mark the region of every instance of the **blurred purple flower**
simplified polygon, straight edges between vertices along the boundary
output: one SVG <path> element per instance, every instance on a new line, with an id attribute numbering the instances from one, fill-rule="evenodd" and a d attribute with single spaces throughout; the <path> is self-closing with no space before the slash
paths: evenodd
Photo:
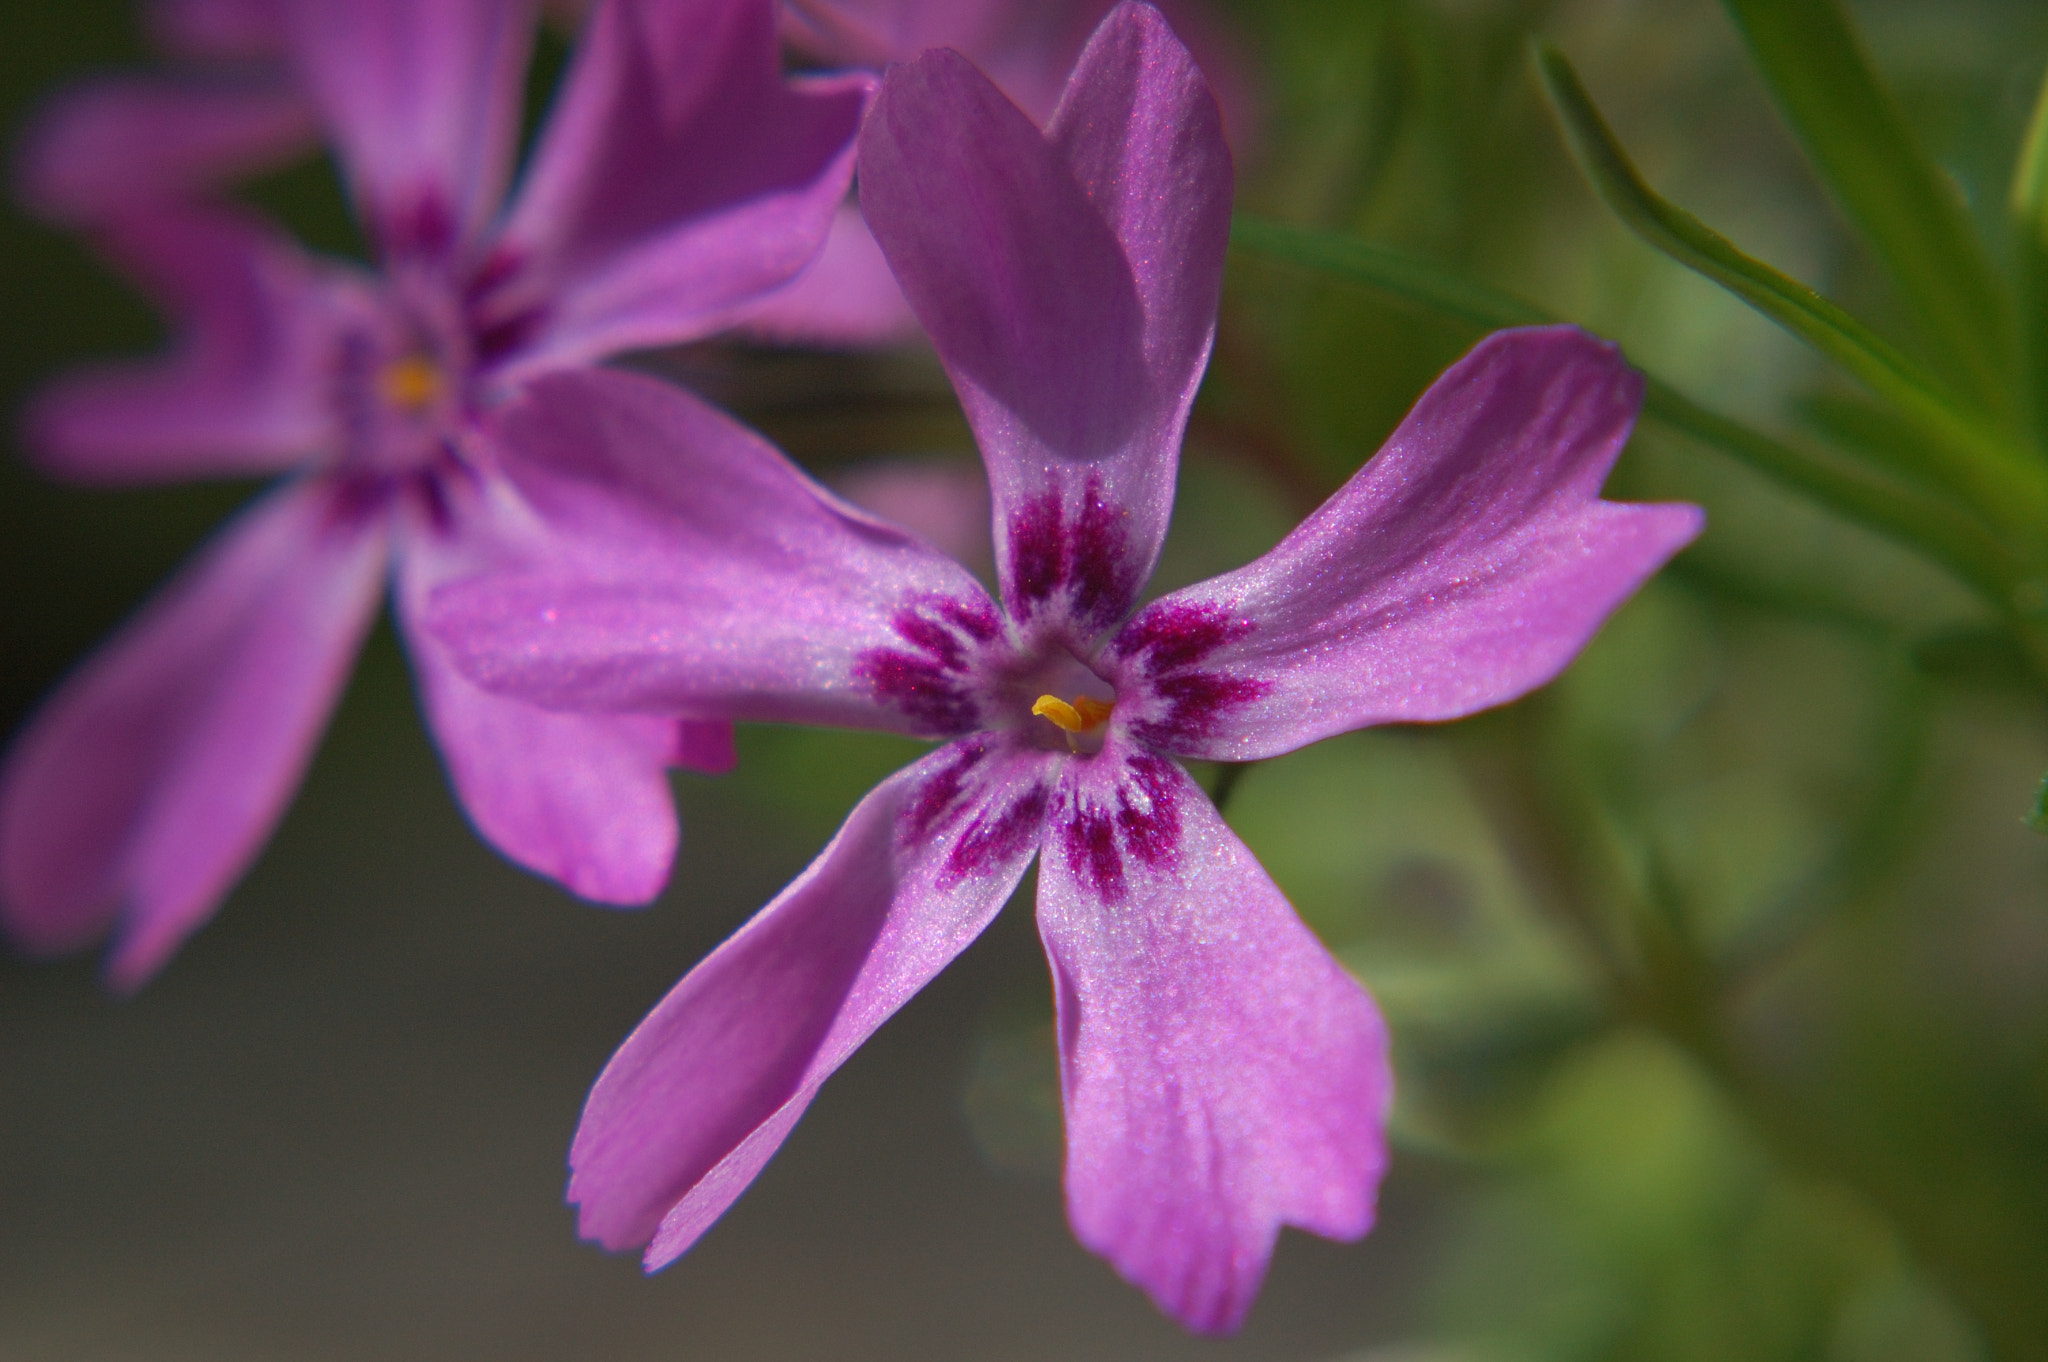
<path id="1" fill-rule="evenodd" d="M 15 742 L 0 773 L 0 911 L 14 939 L 32 951 L 69 950 L 117 929 L 108 971 L 118 986 L 137 986 L 206 918 L 266 840 L 304 770 L 389 576 L 427 717 L 463 806 L 482 835 L 512 859 L 598 902 L 646 902 L 664 883 L 678 836 L 665 767 L 730 765 L 730 725 L 634 716 L 561 715 L 483 693 L 456 674 L 418 632 L 426 593 L 451 575 L 530 558 L 573 560 L 585 548 L 519 500 L 492 412 L 536 375 L 718 330 L 815 255 L 847 186 L 867 77 L 785 81 L 771 0 L 614 0 L 596 12 L 514 200 L 498 215 L 514 152 L 533 13 L 514 0 L 311 0 L 267 6 L 211 0 L 159 12 L 208 16 L 224 45 L 238 16 L 266 19 L 336 151 L 380 270 L 314 258 L 238 209 L 150 200 L 70 199 L 111 255 L 162 301 L 178 325 L 168 357 L 73 375 L 43 394 L 27 416 L 30 441 L 43 468 L 76 481 L 110 483 L 294 470 L 297 474 L 237 520 L 50 699 Z M 689 426 L 687 459 L 777 459 L 734 424 L 678 392 Z M 137 116 L 111 141 L 132 166 L 199 145 L 188 121 Z"/>
<path id="2" fill-rule="evenodd" d="M 994 576 L 994 555 L 990 530 L 991 502 L 987 478 L 979 466 L 925 459 L 902 458 L 877 460 L 849 468 L 832 480 L 837 491 L 856 505 L 913 532 L 984 579 Z"/>
<path id="3" fill-rule="evenodd" d="M 758 1173 L 832 1070 L 985 927 L 1039 852 L 1038 918 L 1054 974 L 1067 1129 L 1066 1198 L 1076 1234 L 1191 1329 L 1232 1330 L 1251 1306 L 1281 1223 L 1351 1239 L 1371 1224 L 1391 1085 L 1382 1023 L 1367 995 L 1319 944 L 1175 758 L 1257 760 L 1366 724 L 1450 719 L 1513 698 L 1555 676 L 1617 604 L 1701 528 L 1696 507 L 1609 504 L 1597 492 L 1632 426 L 1641 384 L 1612 348 L 1568 327 L 1506 332 L 1487 340 L 1431 388 L 1379 455 L 1275 550 L 1246 568 L 1135 608 L 1167 527 L 1180 439 L 1213 339 L 1230 204 L 1230 162 L 1203 78 L 1154 10 L 1126 3 L 1098 31 L 1044 134 L 959 55 L 938 51 L 891 72 L 862 133 L 860 170 L 869 218 L 959 392 L 991 473 L 1001 606 L 958 565 L 821 497 L 778 505 L 738 481 L 668 478 L 640 484 L 642 523 L 612 533 L 622 558 L 487 575 L 437 592 L 430 624 L 482 684 L 554 707 L 862 725 L 948 740 L 868 795 L 808 871 L 681 982 L 628 1039 L 593 1089 L 571 1156 L 583 1232 L 610 1247 L 644 1244 L 650 1270 L 682 1254 Z M 592 373 L 551 378 L 504 421 L 538 503 L 572 517 L 611 433 L 604 412 L 636 402 L 635 442 L 685 414 L 672 393 L 622 376 Z M 723 534 L 731 557 L 707 575 L 693 546 Z"/>

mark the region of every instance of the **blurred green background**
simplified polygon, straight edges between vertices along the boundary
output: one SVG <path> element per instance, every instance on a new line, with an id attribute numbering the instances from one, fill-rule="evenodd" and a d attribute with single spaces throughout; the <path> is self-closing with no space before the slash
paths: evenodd
<path id="1" fill-rule="evenodd" d="M 1986 633 L 1980 605 L 1926 561 L 1778 490 L 1726 456 L 1646 425 L 1615 476 L 1613 495 L 1705 503 L 1708 535 L 1616 618 L 1563 681 L 1518 706 L 1454 726 L 1357 733 L 1247 771 L 1228 815 L 1314 927 L 1373 988 L 1394 1026 L 1401 1091 L 1381 1229 L 1351 1248 L 1287 1234 L 1249 1328 L 1227 1344 L 1188 1340 L 1065 1234 L 1046 980 L 1024 901 L 844 1069 L 763 1178 L 696 1251 L 655 1279 L 577 1242 L 559 1192 L 578 1103 L 611 1048 L 672 981 L 802 866 L 860 794 L 916 746 L 838 734 L 748 729 L 732 777 L 677 777 L 686 841 L 670 892 L 641 914 L 591 909 L 504 865 L 467 834 L 415 719 L 402 655 L 380 630 L 284 829 L 220 916 L 134 1001 L 102 994 L 91 962 L 0 962 L 0 1358 L 755 1358 L 1796 1359 L 1878 1362 L 2048 1356 L 2048 846 L 2023 820 L 2048 760 L 2042 691 Z M 1744 247 L 1899 335 L 1911 326 L 1785 131 L 1722 8 L 1705 0 L 1281 0 L 1226 6 L 1262 100 L 1261 139 L 1240 171 L 1240 207 L 1397 246 L 1596 329 L 1691 398 L 1767 429 L 1798 428 L 1844 391 L 1798 343 L 1629 237 L 1579 179 L 1527 67 L 1532 33 L 1565 50 L 1653 184 Z M 1160 590 L 1243 563 L 1349 475 L 1474 331 L 1387 296 L 1241 252 L 1232 263 L 1217 361 L 1197 415 Z M 0 470 L 0 725 L 7 729 L 251 488 L 237 485 L 89 493 L 49 485 L 12 461 Z M 1868 0 L 1848 8 L 1909 121 L 2001 254 L 2006 179 L 2048 56 L 2048 10 L 2030 0 Z M 904 454 L 971 467 L 965 428 L 929 356 L 794 356 L 703 347 L 646 361 L 704 386 L 829 477 Z M 35 381 L 82 358 L 152 345 L 154 319 L 73 240 L 11 216 L 0 222 L 0 379 L 10 411 Z M 147 57 L 123 4 L 0 8 L 0 116 L 8 126 L 64 78 Z M 250 191 L 325 249 L 353 240 L 326 167 L 309 164 Z"/>

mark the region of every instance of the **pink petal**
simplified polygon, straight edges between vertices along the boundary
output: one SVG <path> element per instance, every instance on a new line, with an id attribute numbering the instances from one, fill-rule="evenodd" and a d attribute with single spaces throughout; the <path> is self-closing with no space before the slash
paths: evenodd
<path id="1" fill-rule="evenodd" d="M 489 502 L 462 516 L 455 531 L 420 526 L 407 536 L 399 562 L 397 614 L 410 654 L 423 708 L 462 806 L 481 836 L 516 864 L 556 880 L 585 900 L 634 906 L 653 900 L 667 879 L 679 840 L 678 822 L 666 771 L 682 754 L 678 722 L 668 718 L 557 713 L 484 692 L 461 676 L 420 622 L 433 586 L 499 558 L 545 556 L 546 539 L 524 544 L 511 526 L 496 524 Z M 707 734 L 695 733 L 697 756 L 704 757 Z"/>
<path id="2" fill-rule="evenodd" d="M 869 517 L 817 486 L 754 433 L 672 385 L 641 375 L 591 369 L 538 379 L 496 419 L 507 473 L 566 548 L 549 563 L 485 575 L 437 591 L 427 621 L 467 675 L 488 689 L 557 709 L 629 711 L 935 731 L 884 705 L 856 673 L 857 660 L 871 649 L 901 645 L 897 624 L 907 609 L 929 605 L 995 631 L 994 608 L 968 571 L 901 531 Z"/>
<path id="3" fill-rule="evenodd" d="M 1561 325 L 1502 332 L 1486 339 L 1430 387 L 1378 455 L 1273 551 L 1247 567 L 1155 601 L 1121 633 L 1112 648 L 1149 679 L 1150 709 L 1128 719 L 1147 742 L 1186 755 L 1238 760 L 1274 755 L 1335 733 L 1371 724 L 1451 719 L 1518 697 L 1558 674 L 1617 606 L 1701 530 L 1704 516 L 1696 506 L 1604 503 L 1597 493 L 1626 440 L 1640 403 L 1641 382 L 1613 346 Z"/>
<path id="4" fill-rule="evenodd" d="M 1059 596 L 1082 623 L 1103 629 L 1123 618 L 1149 574 L 1169 515 L 1179 442 L 1214 332 L 1232 179 L 1213 101 L 1191 59 L 1154 9 L 1129 3 L 1113 12 L 1088 45 L 1048 134 L 1042 134 L 961 56 L 938 50 L 891 72 L 861 138 L 862 205 L 869 223 L 955 383 L 989 466 L 1005 602 L 1019 618 Z"/>
<path id="5" fill-rule="evenodd" d="M 749 310 L 739 334 L 766 343 L 832 348 L 878 346 L 906 341 L 918 333 L 917 322 L 856 206 L 841 204 L 821 253 L 795 278 Z"/>
<path id="6" fill-rule="evenodd" d="M 657 1270 L 685 1251 L 757 1175 L 826 1078 L 884 1021 L 974 939 L 1007 899 L 1032 856 L 1051 787 L 1046 757 L 994 755 L 987 741 L 972 739 L 943 748 L 884 782 L 856 808 L 835 840 L 787 890 L 686 976 L 629 1037 L 594 1086 L 572 1147 L 569 1199 L 580 1206 L 580 1232 L 611 1249 L 648 1243 L 646 1267 Z"/>
<path id="7" fill-rule="evenodd" d="M 821 64 L 881 67 L 893 61 L 913 59 L 927 48 L 948 47 L 978 60 L 1002 44 L 1018 26 L 1021 8 L 1016 0 L 788 0 L 783 6 L 783 33 L 791 45 Z M 1065 73 L 1064 69 L 1054 74 L 1055 89 Z M 1040 8 L 1060 8 L 1058 0 L 1049 6 L 1038 0 Z"/>
<path id="8" fill-rule="evenodd" d="M 1039 870 L 1039 922 L 1055 978 L 1067 1136 L 1066 1199 L 1076 1235 L 1191 1330 L 1218 1334 L 1236 1329 L 1253 1303 L 1282 1223 L 1347 1241 L 1367 1232 L 1387 1157 L 1384 1132 L 1393 1087 L 1384 1028 L 1372 1001 L 1312 935 L 1200 789 L 1173 763 L 1114 744 L 1090 761 L 1070 763 Z"/>
<path id="9" fill-rule="evenodd" d="M 363 223 L 387 254 L 440 261 L 475 238 L 497 208 L 514 154 L 534 20 L 533 0 L 286 0 L 281 13 L 295 65 L 333 136 Z"/>
<path id="10" fill-rule="evenodd" d="M 597 10 L 541 141 L 500 246 L 507 268 L 505 284 L 484 302 L 485 325 L 534 331 L 508 373 L 575 363 L 623 350 L 696 338 L 734 324 L 757 298 L 789 280 L 818 253 L 850 183 L 854 133 L 870 85 L 865 76 L 791 83 L 781 75 L 771 0 L 615 0 Z"/>
<path id="11" fill-rule="evenodd" d="M 376 607 L 386 548 L 381 527 L 347 519 L 330 483 L 313 480 L 272 493 L 235 521 L 56 692 L 15 740 L 0 776 L 0 905 L 8 931 L 23 947 L 40 952 L 76 949 L 119 923 L 109 974 L 121 988 L 139 986 L 206 919 L 260 850 L 302 776 Z"/>
<path id="12" fill-rule="evenodd" d="M 676 746 L 673 758 L 676 765 L 704 774 L 723 774 L 733 769 L 738 762 L 733 725 L 729 722 L 705 720 L 682 720 L 677 723 Z"/>
<path id="13" fill-rule="evenodd" d="M 310 110 L 296 92 L 277 79 L 260 76 L 209 79 L 133 76 L 100 78 L 62 92 L 38 113 L 23 141 L 15 164 L 17 197 L 31 210 L 52 220 L 76 224 L 103 221 L 124 210 L 207 191 L 236 178 L 288 162 L 313 149 L 318 136 Z"/>
<path id="14" fill-rule="evenodd" d="M 276 0 L 151 0 L 145 7 L 144 21 L 152 37 L 161 48 L 176 55 L 201 58 L 242 58 L 276 56 L 284 49 L 284 34 Z"/>
<path id="15" fill-rule="evenodd" d="M 165 357 L 92 367 L 62 378 L 38 395 L 25 417 L 27 441 L 38 463 L 53 475 L 84 482 L 123 483 L 275 471 L 298 465 L 322 449 L 329 437 L 328 361 L 342 306 L 340 286 L 293 246 L 254 219 L 226 210 L 165 210 L 123 218 L 99 238 L 115 261 L 162 304 L 174 322 L 174 345 Z"/>
<path id="16" fill-rule="evenodd" d="M 993 550 L 990 538 L 990 494 L 983 469 L 966 463 L 923 459 L 887 459 L 852 465 L 833 479 L 835 490 L 858 506 L 917 534 L 948 556 L 980 573 L 993 574 Z"/>
<path id="17" fill-rule="evenodd" d="M 1069 74 L 1092 31 L 1112 7 L 1111 0 L 788 0 L 784 7 L 784 38 L 819 64 L 881 67 L 891 62 L 912 60 L 928 48 L 949 47 L 972 60 L 1006 95 L 1038 123 L 1050 119 Z M 1241 154 L 1255 134 L 1259 113 L 1243 63 L 1242 41 L 1197 0 L 1166 0 L 1157 6 L 1198 60 L 1219 99 L 1230 144 Z"/>

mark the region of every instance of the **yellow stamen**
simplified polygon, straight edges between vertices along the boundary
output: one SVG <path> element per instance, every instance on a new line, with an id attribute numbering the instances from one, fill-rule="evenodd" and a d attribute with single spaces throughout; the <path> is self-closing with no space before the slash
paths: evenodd
<path id="1" fill-rule="evenodd" d="M 395 361 L 386 366 L 379 375 L 380 394 L 389 405 L 411 415 L 420 414 L 436 403 L 443 393 L 444 377 L 439 367 L 426 355 L 414 354 Z"/>
<path id="2" fill-rule="evenodd" d="M 1047 719 L 1070 734 L 1081 733 L 1094 729 L 1108 719 L 1113 711 L 1112 703 L 1081 695 L 1071 704 L 1051 694 L 1041 695 L 1034 705 L 1031 714 Z"/>

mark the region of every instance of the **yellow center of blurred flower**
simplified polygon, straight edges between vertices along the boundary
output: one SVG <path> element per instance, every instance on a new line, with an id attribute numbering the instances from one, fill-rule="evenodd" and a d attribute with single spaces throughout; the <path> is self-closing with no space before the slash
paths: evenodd
<path id="1" fill-rule="evenodd" d="M 441 398 L 445 389 L 445 380 L 441 369 L 426 355 L 414 354 L 390 363 L 379 373 L 379 393 L 388 405 L 408 415 L 421 415 Z"/>

